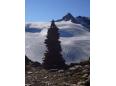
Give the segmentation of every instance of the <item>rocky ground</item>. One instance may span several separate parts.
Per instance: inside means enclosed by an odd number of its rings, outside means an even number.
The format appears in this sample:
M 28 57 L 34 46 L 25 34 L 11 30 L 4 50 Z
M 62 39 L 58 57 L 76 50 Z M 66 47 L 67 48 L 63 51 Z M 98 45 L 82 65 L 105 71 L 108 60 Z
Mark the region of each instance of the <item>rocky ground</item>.
M 85 61 L 77 64 L 71 64 L 67 70 L 58 70 L 56 69 L 46 70 L 43 68 L 42 67 L 39 63 L 34 63 L 34 65 L 31 61 L 30 63 L 32 64 L 26 64 L 25 71 L 26 69 L 25 74 L 25 86 L 90 86 L 90 66 L 89 61 Z

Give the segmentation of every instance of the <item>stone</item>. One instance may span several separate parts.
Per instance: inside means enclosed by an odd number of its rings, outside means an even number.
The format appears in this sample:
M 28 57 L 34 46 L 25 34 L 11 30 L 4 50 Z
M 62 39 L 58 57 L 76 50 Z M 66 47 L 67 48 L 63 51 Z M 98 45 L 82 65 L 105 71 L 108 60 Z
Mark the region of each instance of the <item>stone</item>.
M 47 76 L 43 78 L 45 78 L 45 79 L 49 77 Z
M 57 69 L 51 69 L 49 71 L 51 72 L 55 72 L 59 70 Z
M 30 71 L 26 72 L 29 74 L 32 74 L 32 72 Z
M 58 70 L 59 73 L 63 73 L 65 71 L 63 70 Z
M 76 68 L 74 67 L 69 68 L 70 71 L 76 70 Z
M 31 84 L 25 84 L 25 86 L 31 86 Z
M 82 76 L 83 78 L 88 77 L 88 74 L 85 74 Z

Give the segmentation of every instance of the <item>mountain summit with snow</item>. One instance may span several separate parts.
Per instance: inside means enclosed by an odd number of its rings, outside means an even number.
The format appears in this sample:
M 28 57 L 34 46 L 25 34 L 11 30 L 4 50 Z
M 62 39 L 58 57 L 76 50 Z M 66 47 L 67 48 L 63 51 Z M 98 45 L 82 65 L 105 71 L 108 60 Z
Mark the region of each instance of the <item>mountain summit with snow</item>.
M 56 22 L 63 21 L 71 21 L 73 23 L 80 24 L 86 27 L 87 29 L 85 30 L 90 31 L 90 18 L 89 17 L 79 16 L 75 17 L 70 13 L 68 13 L 60 19 L 58 20 L 56 20 Z
M 79 23 L 75 17 L 73 17 L 71 13 L 67 13 L 64 17 L 61 17 L 63 18 L 56 21 L 64 21 L 62 20 L 66 21 L 70 21 L 74 23 Z
M 76 63 L 85 60 L 89 59 L 90 53 L 90 35 L 89 28 L 80 23 L 74 23 L 75 19 L 77 18 L 76 22 L 78 19 L 79 21 L 77 22 L 88 21 L 82 17 L 80 18 L 74 17 L 69 13 L 62 18 L 63 19 L 58 20 L 55 22 L 57 27 L 59 28 L 60 38 L 62 50 L 62 54 L 67 64 L 72 63 Z M 27 56 L 33 61 L 37 61 L 41 63 L 42 63 L 42 59 L 44 55 L 46 48 L 44 42 L 45 41 L 48 29 L 50 26 L 51 22 L 32 22 L 28 23 L 28 21 L 25 26 L 25 48 L 26 56 Z M 89 18 L 88 19 L 89 21 Z

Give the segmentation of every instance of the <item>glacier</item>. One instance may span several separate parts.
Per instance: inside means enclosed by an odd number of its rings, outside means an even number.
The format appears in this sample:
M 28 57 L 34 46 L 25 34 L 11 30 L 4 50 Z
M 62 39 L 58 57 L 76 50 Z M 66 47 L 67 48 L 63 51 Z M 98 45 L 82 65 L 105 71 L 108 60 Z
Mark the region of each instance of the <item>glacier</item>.
M 77 24 L 73 23 L 70 21 L 61 21 L 59 22 L 55 22 L 58 28 L 59 28 L 60 38 L 59 40 L 61 41 L 62 52 L 61 52 L 63 56 L 66 61 L 67 64 L 74 63 L 79 63 L 77 62 L 83 61 L 89 59 L 90 55 L 90 32 L 85 29 L 88 29 L 80 24 Z M 45 38 L 46 40 L 47 31 L 50 26 L 51 22 L 27 22 L 25 26 L 25 53 L 28 57 L 30 59 L 33 61 L 36 61 L 42 63 L 42 59 L 44 56 L 45 50 L 46 52 L 46 47 L 44 43 Z

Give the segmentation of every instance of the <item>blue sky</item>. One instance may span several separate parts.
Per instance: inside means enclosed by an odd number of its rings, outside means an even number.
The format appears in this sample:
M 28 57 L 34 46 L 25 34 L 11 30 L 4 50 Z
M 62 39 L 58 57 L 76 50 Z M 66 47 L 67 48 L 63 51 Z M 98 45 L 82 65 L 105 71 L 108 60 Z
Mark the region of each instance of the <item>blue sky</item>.
M 26 22 L 39 21 L 51 21 L 53 19 L 59 19 L 63 17 L 66 13 L 70 12 L 72 15 L 77 16 L 90 16 L 90 0 L 25 0 L 25 20 Z

